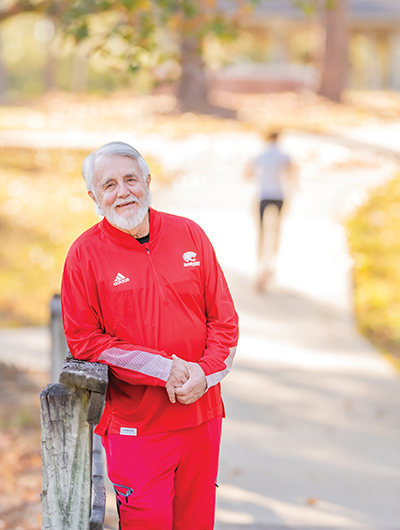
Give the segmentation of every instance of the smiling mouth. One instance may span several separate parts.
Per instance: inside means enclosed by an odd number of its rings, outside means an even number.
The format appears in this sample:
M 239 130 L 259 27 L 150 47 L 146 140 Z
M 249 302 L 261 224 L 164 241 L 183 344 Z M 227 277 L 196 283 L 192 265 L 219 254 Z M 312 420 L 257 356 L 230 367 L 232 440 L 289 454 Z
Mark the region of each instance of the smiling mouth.
M 126 203 L 120 204 L 115 206 L 115 208 L 123 208 L 128 207 L 132 205 L 137 203 L 137 201 L 131 201 Z

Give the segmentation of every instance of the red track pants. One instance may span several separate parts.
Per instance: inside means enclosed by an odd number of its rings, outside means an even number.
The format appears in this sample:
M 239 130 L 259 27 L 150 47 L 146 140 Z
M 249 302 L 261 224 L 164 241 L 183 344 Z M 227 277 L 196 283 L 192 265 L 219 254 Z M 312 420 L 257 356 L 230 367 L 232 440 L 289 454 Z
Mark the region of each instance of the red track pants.
M 108 475 L 116 490 L 121 530 L 210 530 L 214 529 L 215 503 L 215 487 L 218 465 L 222 418 L 219 417 L 195 427 L 159 434 L 143 436 L 133 436 L 105 434 L 103 440 L 107 461 Z

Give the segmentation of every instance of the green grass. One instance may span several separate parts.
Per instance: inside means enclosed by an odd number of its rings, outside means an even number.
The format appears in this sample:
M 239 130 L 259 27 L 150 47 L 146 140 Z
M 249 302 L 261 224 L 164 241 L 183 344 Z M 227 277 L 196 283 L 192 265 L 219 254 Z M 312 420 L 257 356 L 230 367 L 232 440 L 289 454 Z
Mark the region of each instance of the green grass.
M 347 223 L 348 239 L 354 263 L 355 307 L 356 318 L 360 331 L 374 343 L 380 350 L 400 361 L 400 175 L 392 181 L 377 190 Z

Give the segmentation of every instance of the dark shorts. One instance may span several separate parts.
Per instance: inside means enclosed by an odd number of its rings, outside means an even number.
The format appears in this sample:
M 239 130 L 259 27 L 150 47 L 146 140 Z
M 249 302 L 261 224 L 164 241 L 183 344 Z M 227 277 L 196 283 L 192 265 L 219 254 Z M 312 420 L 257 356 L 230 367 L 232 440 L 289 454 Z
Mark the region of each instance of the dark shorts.
M 262 221 L 264 213 L 265 208 L 270 205 L 274 205 L 278 207 L 279 212 L 281 211 L 283 204 L 283 200 L 266 199 L 260 201 L 260 220 Z

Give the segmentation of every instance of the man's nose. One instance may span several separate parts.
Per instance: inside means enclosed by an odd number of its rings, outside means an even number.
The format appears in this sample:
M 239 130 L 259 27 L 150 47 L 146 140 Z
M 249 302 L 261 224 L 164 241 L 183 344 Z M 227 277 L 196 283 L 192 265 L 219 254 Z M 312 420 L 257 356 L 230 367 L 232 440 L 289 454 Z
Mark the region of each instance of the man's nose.
M 123 182 L 118 185 L 118 191 L 117 189 L 118 197 L 127 197 L 130 193 L 130 192 L 127 185 Z

